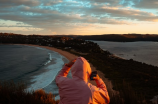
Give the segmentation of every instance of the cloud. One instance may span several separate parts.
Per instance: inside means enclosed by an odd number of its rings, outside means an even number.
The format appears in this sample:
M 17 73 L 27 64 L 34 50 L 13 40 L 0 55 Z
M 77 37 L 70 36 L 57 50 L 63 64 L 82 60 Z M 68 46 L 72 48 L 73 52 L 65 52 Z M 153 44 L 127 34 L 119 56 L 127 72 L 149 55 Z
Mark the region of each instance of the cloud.
M 10 7 L 22 5 L 31 6 L 37 6 L 41 3 L 40 2 L 39 0 L 0 0 L 0 6 L 4 8 L 5 7 Z
M 127 6 L 131 5 L 132 6 L 137 8 L 150 9 L 158 9 L 158 0 L 123 0 L 122 5 Z
M 116 5 L 114 6 L 118 5 L 119 5 L 120 1 L 121 0 L 79 0 L 84 2 L 85 2 L 85 1 L 90 3 L 93 4 L 104 4 L 113 6 Z
M 19 4 L 19 5 L 23 3 L 24 5 L 16 7 L 13 9 L 1 9 L 0 11 L 4 14 L 0 14 L 0 17 L 3 19 L 15 20 L 18 21 L 18 20 L 23 22 L 30 21 L 51 21 L 54 23 L 59 22 L 57 23 L 74 22 L 80 22 L 99 23 L 113 23 L 111 24 L 117 23 L 115 24 L 122 23 L 128 23 L 126 22 L 122 22 L 121 18 L 122 19 L 124 19 L 124 21 L 132 20 L 145 21 L 156 21 L 154 20 L 158 18 L 154 14 L 142 11 L 131 9 L 124 8 L 120 8 L 116 6 L 110 6 L 105 4 L 101 5 L 97 5 L 93 4 L 93 2 L 98 3 L 103 3 L 108 2 L 112 4 L 117 3 L 120 1 L 118 0 L 94 0 L 88 1 L 90 0 L 85 0 L 86 2 L 90 1 L 88 2 L 90 3 L 84 4 L 85 2 L 80 1 L 72 2 L 67 2 L 60 0 L 56 0 L 52 1 L 48 0 L 43 1 L 45 0 L 38 1 L 36 0 L 37 3 L 41 2 L 46 5 L 45 2 L 50 3 L 50 5 L 54 4 L 56 4 L 57 5 L 49 6 L 45 6 L 31 7 L 24 4 L 28 4 L 31 3 L 33 1 L 25 0 L 22 2 L 20 2 L 20 0 L 15 2 L 15 4 Z M 4 3 L 4 4 L 11 0 L 7 0 L 2 2 Z M 15 18 L 11 18 L 8 16 L 11 16 Z M 90 5 L 88 8 L 87 5 Z M 28 19 L 24 18 L 27 17 Z M 30 2 L 29 3 L 25 3 L 28 2 Z M 38 19 L 38 20 L 35 19 L 39 18 Z M 104 20 L 106 19 L 107 21 Z
M 145 21 L 150 21 L 150 22 L 154 21 L 158 19 L 158 16 L 152 13 L 144 11 L 138 10 L 139 9 L 125 8 L 126 7 L 122 8 L 113 6 L 101 5 L 91 5 L 91 7 L 87 7 L 69 6 L 70 7 L 63 6 L 58 10 L 61 11 L 64 13 L 70 13 L 71 9 L 72 10 L 74 11 L 72 12 L 71 13 L 76 13 L 81 14 L 82 17 L 86 17 L 86 19 L 88 15 L 89 20 L 87 22 L 89 21 L 90 22 L 93 20 L 91 20 L 92 17 L 97 17 L 95 18 L 99 20 L 98 21 L 99 21 L 100 18 L 104 18 L 106 19 L 108 18 L 115 19 L 115 21 L 120 21 L 122 18 L 125 22 L 126 19 L 126 21 L 130 20 Z M 94 23 L 96 20 L 93 19 Z M 119 22 L 116 22 L 116 23 L 120 23 Z M 107 22 L 102 22 L 105 23 Z M 120 22 L 121 23 L 122 23 L 124 22 Z M 91 18 L 90 17 L 91 16 L 92 16 Z M 113 23 L 112 21 L 111 23 Z
M 140 2 L 139 3 L 135 3 L 135 5 L 134 6 L 138 8 L 152 9 L 158 9 L 158 0 L 140 0 Z
M 23 21 L 23 22 L 35 27 L 48 29 L 55 28 L 59 28 L 64 27 L 69 28 L 67 27 L 73 28 L 73 26 L 69 25 L 69 26 L 64 24 L 66 24 L 85 23 L 92 23 L 109 24 L 122 24 L 126 23 L 122 21 L 113 20 L 115 19 L 105 18 L 97 19 L 97 18 L 89 16 L 81 17 L 77 15 L 67 15 L 60 13 L 49 14 L 33 16 L 27 15 L 15 15 L 12 13 L 13 14 L 0 15 L 0 18 L 6 20 L 19 21 Z
M 1 24 L 3 25 L 0 24 L 0 27 L 33 27 L 31 26 L 24 26 L 12 25 L 5 25 Z
M 64 31 L 68 30 L 72 30 L 72 28 L 75 28 L 79 30 L 82 28 L 83 29 L 87 27 L 91 28 L 95 27 L 98 28 L 102 28 L 99 26 L 95 24 L 104 25 L 110 24 L 113 25 L 119 25 L 126 24 L 128 25 L 133 24 L 144 21 L 147 22 L 154 22 L 158 21 L 158 15 L 150 12 L 144 11 L 139 10 L 139 8 L 151 8 L 151 4 L 155 9 L 157 1 L 155 0 L 150 1 L 150 2 L 146 0 L 113 0 L 1 0 L 0 3 L 0 19 L 7 20 L 16 21 L 17 23 L 12 25 L 4 24 L 0 24 L 0 27 L 8 27 L 12 28 L 18 27 L 22 27 L 29 28 L 27 27 L 37 28 L 54 31 L 57 32 L 62 30 Z M 138 8 L 132 8 L 133 6 Z M 23 25 L 24 23 L 29 25 Z M 74 24 L 78 24 L 79 25 L 74 25 Z
M 158 19 L 158 16 L 152 13 L 147 12 L 143 11 L 142 11 L 135 9 L 121 8 L 122 9 L 117 8 L 101 7 L 103 8 L 98 8 L 98 11 L 103 12 L 105 12 L 112 17 L 116 17 L 126 19 L 136 20 L 141 21 L 155 21 L 155 19 Z
M 41 0 L 41 3 L 45 6 L 50 6 L 63 2 L 63 0 Z
M 4 25 L 0 25 L 0 27 L 32 27 L 30 26 L 22 26 L 10 25 L 12 26 Z

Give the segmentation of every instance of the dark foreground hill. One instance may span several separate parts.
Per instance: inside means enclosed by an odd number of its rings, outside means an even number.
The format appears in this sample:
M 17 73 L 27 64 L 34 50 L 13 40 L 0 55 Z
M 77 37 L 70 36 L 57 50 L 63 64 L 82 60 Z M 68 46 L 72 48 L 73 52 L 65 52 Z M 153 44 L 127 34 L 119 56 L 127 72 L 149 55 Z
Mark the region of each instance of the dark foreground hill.
M 21 35 L 13 34 L 15 35 L 5 34 L 0 34 L 0 43 L 4 44 L 8 43 L 13 44 L 33 44 L 47 46 L 58 48 L 86 58 L 89 62 L 93 64 L 96 68 L 104 73 L 106 78 L 109 78 L 112 82 L 114 86 L 114 89 L 119 91 L 120 93 L 120 97 L 111 95 L 110 93 L 111 100 L 111 104 L 150 104 L 150 98 L 151 100 L 154 96 L 158 95 L 158 82 L 157 84 L 158 78 L 158 67 L 150 65 L 145 64 L 145 63 L 134 61 L 133 59 L 127 60 L 115 57 L 113 54 L 107 51 L 102 50 L 97 44 L 90 41 L 86 41 L 81 39 L 75 39 L 67 37 L 48 36 L 32 35 L 27 36 L 25 35 Z

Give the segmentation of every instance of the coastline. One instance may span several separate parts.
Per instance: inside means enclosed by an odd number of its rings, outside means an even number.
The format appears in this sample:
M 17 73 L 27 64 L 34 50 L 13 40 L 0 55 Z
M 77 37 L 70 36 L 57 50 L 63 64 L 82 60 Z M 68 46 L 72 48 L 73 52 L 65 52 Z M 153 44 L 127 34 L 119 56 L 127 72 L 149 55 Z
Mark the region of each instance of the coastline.
M 103 51 L 96 43 L 78 39 L 69 38 L 61 37 L 41 36 L 32 35 L 30 36 L 24 36 L 23 34 L 23 39 L 20 34 L 14 35 L 16 36 L 10 35 L 6 36 L 2 34 L 1 43 L 3 43 L 7 45 L 8 42 L 10 45 L 16 44 L 14 45 L 23 44 L 21 45 L 29 44 L 33 44 L 41 46 L 53 46 L 57 48 L 58 49 L 64 50 L 75 55 L 84 57 L 92 63 L 97 69 L 97 70 L 101 70 L 106 76 L 103 77 L 109 78 L 113 82 L 114 86 L 114 90 L 115 89 L 119 91 L 123 94 L 122 98 L 120 100 L 121 103 L 123 98 L 126 101 L 130 101 L 124 96 L 129 95 L 131 99 L 135 99 L 135 101 L 139 101 L 139 96 L 132 96 L 130 95 L 134 95 L 129 92 L 130 89 L 126 89 L 128 85 L 128 83 L 131 83 L 130 87 L 132 88 L 131 92 L 136 94 L 138 93 L 143 94 L 144 98 L 140 98 L 144 101 L 149 101 L 153 96 L 158 95 L 157 87 L 157 83 L 158 77 L 156 77 L 158 72 L 158 67 L 148 64 L 133 60 L 125 60 L 114 57 L 114 59 L 109 57 L 109 56 L 113 54 L 111 53 L 107 50 L 108 51 Z M 60 60 L 56 61 L 56 63 L 61 62 L 63 63 L 57 66 L 59 66 L 58 71 L 61 69 L 64 64 L 63 60 L 61 58 L 62 56 L 68 63 L 68 61 L 65 57 L 58 53 L 54 51 L 51 52 L 56 53 L 60 55 L 60 59 Z M 112 98 L 116 95 L 110 93 L 110 97 Z M 73 47 L 66 48 L 65 45 L 68 46 L 72 46 Z M 125 85 L 121 82 L 124 82 L 121 80 L 125 80 Z M 41 60 L 37 60 L 35 61 L 31 61 L 34 62 L 38 62 Z M 89 53 L 84 55 L 83 55 L 81 53 L 87 53 Z M 41 48 L 37 47 L 33 47 L 36 49 Z M 50 68 L 51 71 L 53 71 L 53 68 Z M 122 50 L 126 49 L 124 46 Z M 106 44 L 106 46 L 110 46 L 111 47 L 110 45 Z M 43 48 L 45 50 L 50 51 L 52 50 L 48 50 Z M 31 55 L 34 53 L 28 53 Z M 39 57 L 43 55 L 45 54 L 41 54 Z M 52 62 L 48 64 L 52 65 Z M 123 88 L 124 92 L 121 92 Z M 157 52 L 156 55 L 152 55 L 154 56 L 158 55 L 157 54 Z M 49 79 L 47 76 L 45 78 Z M 63 44 L 64 42 L 65 44 L 64 46 Z M 50 58 L 46 58 L 46 60 L 48 59 Z M 151 50 L 150 46 L 149 49 Z M 76 53 L 79 52 L 82 52 L 80 53 Z M 107 82 L 106 85 L 108 86 Z M 113 99 L 110 100 L 114 101 Z M 38 50 L 37 53 L 39 53 Z M 136 56 L 138 56 L 137 53 Z M 55 75 L 52 76 L 55 77 Z M 29 46 L 32 47 L 34 46 Z M 128 52 L 128 47 L 127 50 Z M 149 59 L 148 57 L 147 60 Z
M 110 52 L 114 57 L 111 58 L 115 58 L 115 55 L 118 59 L 119 58 L 127 60 L 133 59 L 135 61 L 145 63 L 149 65 L 156 66 L 158 67 L 157 60 L 158 62 L 157 52 L 158 51 L 156 47 L 158 46 L 158 44 L 156 44 L 153 42 L 147 41 L 149 42 L 143 42 L 139 41 L 135 42 L 118 42 L 102 41 L 92 41 L 96 43 L 100 46 L 101 50 L 102 48 L 105 52 L 106 50 Z M 107 45 L 104 45 L 105 44 Z
M 16 44 L 18 45 L 31 46 L 43 48 L 53 51 L 54 51 L 60 54 L 68 59 L 69 61 L 74 59 L 80 56 L 77 56 L 66 51 L 63 51 L 63 50 L 52 47 L 47 46 L 43 46 L 28 44 Z M 109 80 L 107 80 L 109 79 L 104 77 L 104 73 L 100 72 L 102 71 L 96 70 L 96 69 L 90 62 L 90 66 L 92 70 L 93 71 L 97 71 L 99 76 L 100 76 L 100 77 L 104 82 L 105 83 L 108 90 L 108 92 L 112 92 L 112 93 L 116 94 L 119 92 L 112 89 L 113 87 L 112 82 Z M 94 81 L 90 81 L 88 82 L 96 86 L 96 82 Z

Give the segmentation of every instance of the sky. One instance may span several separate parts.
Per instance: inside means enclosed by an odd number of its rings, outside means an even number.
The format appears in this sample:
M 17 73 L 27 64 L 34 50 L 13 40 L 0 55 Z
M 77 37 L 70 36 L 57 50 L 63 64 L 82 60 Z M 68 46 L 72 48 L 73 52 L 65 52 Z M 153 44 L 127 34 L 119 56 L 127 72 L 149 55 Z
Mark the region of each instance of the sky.
M 112 34 L 129 34 L 133 33 L 144 34 L 158 34 L 158 0 L 0 0 L 0 32 L 23 34 L 28 35 L 32 34 L 45 35 L 91 35 Z

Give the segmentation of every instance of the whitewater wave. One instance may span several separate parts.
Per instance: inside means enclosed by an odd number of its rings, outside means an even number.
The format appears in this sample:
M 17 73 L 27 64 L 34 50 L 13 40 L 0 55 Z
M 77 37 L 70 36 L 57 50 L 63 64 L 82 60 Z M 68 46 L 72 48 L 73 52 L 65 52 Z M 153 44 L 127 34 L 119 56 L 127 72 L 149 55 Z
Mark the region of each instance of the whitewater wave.
M 45 65 L 49 64 L 52 60 L 52 56 L 51 53 L 48 53 L 49 57 L 49 60 L 45 63 L 43 64 Z
M 46 50 L 46 49 L 39 47 L 34 47 L 41 50 Z
M 62 67 L 64 63 L 63 59 L 62 61 L 63 56 L 62 56 L 58 54 L 59 55 L 54 55 L 50 57 L 56 60 L 53 60 L 56 62 L 52 64 L 45 67 L 45 70 L 47 70 L 42 73 L 38 75 L 32 77 L 31 83 L 32 82 L 34 83 L 32 84 L 25 90 L 30 91 L 34 90 L 34 91 L 45 87 L 49 85 L 55 78 L 57 74 Z M 55 54 L 57 54 L 56 52 Z

